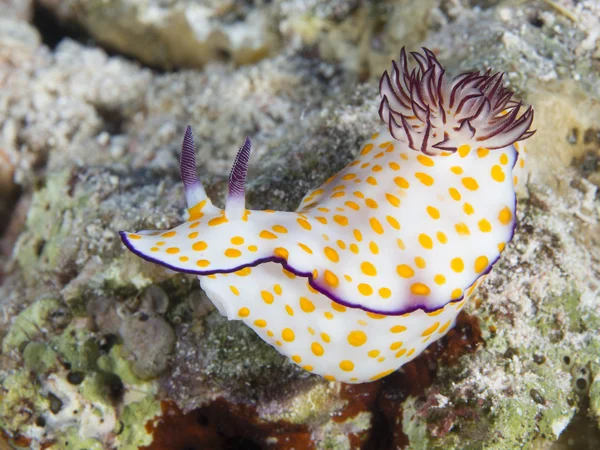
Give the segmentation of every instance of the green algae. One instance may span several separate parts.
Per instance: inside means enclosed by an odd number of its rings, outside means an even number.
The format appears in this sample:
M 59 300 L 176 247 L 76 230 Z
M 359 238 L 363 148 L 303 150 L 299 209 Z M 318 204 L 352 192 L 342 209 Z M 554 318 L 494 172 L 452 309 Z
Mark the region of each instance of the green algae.
M 4 344 L 8 350 L 18 347 L 23 347 L 21 368 L 10 371 L 0 371 L 0 428 L 11 435 L 19 434 L 31 429 L 34 436 L 41 436 L 39 428 L 34 432 L 36 418 L 45 417 L 48 423 L 44 435 L 55 442 L 52 449 L 104 449 L 106 442 L 98 438 L 82 437 L 81 428 L 72 426 L 72 421 L 62 413 L 63 402 L 72 399 L 90 417 L 100 421 L 113 416 L 118 419 L 114 432 L 120 435 L 114 439 L 120 449 L 133 450 L 152 441 L 144 426 L 147 421 L 160 414 L 160 403 L 156 398 L 157 384 L 136 378 L 131 371 L 128 363 L 121 355 L 122 345 L 114 345 L 108 354 L 102 354 L 98 344 L 86 328 L 74 323 L 69 326 L 61 333 L 51 337 L 47 336 L 44 343 L 38 333 L 38 341 L 25 341 L 50 315 L 53 308 L 59 305 L 57 301 L 39 301 L 22 312 L 7 335 Z M 42 441 L 34 441 L 37 446 Z
M 148 421 L 152 420 L 161 415 L 160 403 L 153 398 L 153 396 L 148 396 L 142 400 L 128 405 L 125 407 L 121 415 L 121 420 L 123 424 L 122 431 L 118 438 L 122 449 L 127 450 L 136 450 L 141 446 L 148 446 L 152 441 L 152 437 L 147 431 L 145 426 Z
M 459 366 L 443 370 L 435 386 L 440 394 L 431 393 L 430 402 L 436 403 L 438 394 L 446 400 L 437 407 L 424 408 L 425 400 L 412 397 L 404 403 L 403 429 L 414 449 L 475 450 L 497 450 L 534 449 L 543 442 L 549 443 L 558 440 L 589 395 L 587 389 L 577 389 L 576 368 L 595 367 L 600 344 L 599 339 L 584 341 L 586 346 L 580 346 L 581 338 L 587 334 L 589 323 L 595 323 L 599 318 L 588 311 L 584 324 L 581 320 L 581 295 L 571 286 L 562 295 L 546 296 L 539 312 L 532 319 L 533 327 L 545 338 L 530 345 L 511 346 L 508 332 L 497 335 L 487 333 L 485 350 L 476 354 L 476 366 L 486 368 L 473 385 L 463 384 L 469 375 L 468 368 L 473 363 L 469 357 L 463 357 Z M 589 392 L 590 411 L 597 417 L 600 389 L 597 382 L 592 382 Z M 455 386 L 469 387 L 468 396 Z M 485 310 L 480 310 L 482 320 L 489 320 Z M 560 310 L 560 323 L 555 319 Z M 583 395 L 583 403 L 576 400 Z M 491 387 L 482 388 L 481 383 Z
M 42 408 L 46 403 L 45 399 L 40 395 L 40 384 L 32 377 L 28 371 L 23 370 L 10 373 L 0 372 L 0 428 L 8 433 L 20 433 L 26 426 L 31 424 L 33 416 L 31 411 Z M 23 408 L 26 404 L 29 408 Z
M 58 356 L 57 352 L 47 345 L 39 342 L 29 342 L 26 346 L 23 352 L 23 358 L 25 366 L 29 371 L 39 375 L 47 374 L 58 370 L 59 366 Z
M 8 353 L 12 350 L 19 350 L 22 345 L 43 334 L 42 330 L 46 329 L 50 324 L 53 315 L 56 311 L 61 309 L 61 303 L 52 297 L 38 300 L 20 313 L 15 319 L 7 334 L 2 341 L 2 351 L 4 354 Z

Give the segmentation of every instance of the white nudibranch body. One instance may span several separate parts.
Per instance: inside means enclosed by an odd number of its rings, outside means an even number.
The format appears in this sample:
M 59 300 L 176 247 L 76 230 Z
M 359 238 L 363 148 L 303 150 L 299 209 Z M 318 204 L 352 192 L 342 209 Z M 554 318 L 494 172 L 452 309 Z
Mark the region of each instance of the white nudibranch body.
M 516 142 L 531 136 L 532 109 L 517 117 L 521 105 L 511 101 L 511 94 L 501 86 L 501 75 L 469 73 L 448 81 L 433 54 L 425 48 L 424 55 L 413 53 L 420 68 L 409 72 L 403 50 L 399 70 L 394 62 L 392 76 L 382 76 L 380 114 L 386 125 L 363 145 L 356 159 L 322 185 L 305 196 L 296 212 L 258 211 L 244 209 L 244 187 L 251 142 L 247 139 L 237 156 L 230 177 L 230 194 L 224 211 L 212 205 L 195 174 L 193 139 L 189 126 L 184 139 L 181 163 L 190 216 L 185 223 L 169 231 L 120 232 L 124 243 L 136 255 L 174 270 L 197 274 L 203 289 L 222 314 L 251 326 L 259 336 L 304 369 L 329 379 L 352 383 L 375 380 L 391 373 L 421 353 L 427 345 L 446 334 L 469 296 L 486 275 L 514 234 L 516 202 L 513 171 L 524 147 Z

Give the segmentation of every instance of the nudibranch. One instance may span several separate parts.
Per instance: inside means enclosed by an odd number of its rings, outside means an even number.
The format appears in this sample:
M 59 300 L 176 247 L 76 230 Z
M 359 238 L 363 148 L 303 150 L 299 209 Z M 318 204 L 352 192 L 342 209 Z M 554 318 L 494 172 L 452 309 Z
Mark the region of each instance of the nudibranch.
M 432 52 L 412 53 L 417 65 L 411 71 L 403 48 L 399 62 L 381 77 L 379 114 L 385 125 L 363 145 L 356 159 L 318 188 L 307 194 L 295 212 L 247 210 L 245 206 L 244 188 L 251 147 L 248 137 L 236 156 L 229 178 L 229 193 L 224 210 L 212 204 L 197 176 L 192 131 L 188 126 L 183 142 L 180 165 L 190 219 L 178 227 L 163 231 L 120 232 L 124 244 L 136 255 L 170 269 L 198 275 L 202 288 L 221 313 L 231 320 L 244 320 L 259 336 L 300 367 L 330 379 L 357 384 L 386 376 L 417 356 L 425 347 L 446 334 L 471 293 L 489 272 L 516 230 L 515 170 L 522 165 L 524 148 L 519 142 L 532 135 L 533 111 L 530 107 L 520 114 L 521 105 L 502 84 L 503 74 L 469 72 L 450 79 Z

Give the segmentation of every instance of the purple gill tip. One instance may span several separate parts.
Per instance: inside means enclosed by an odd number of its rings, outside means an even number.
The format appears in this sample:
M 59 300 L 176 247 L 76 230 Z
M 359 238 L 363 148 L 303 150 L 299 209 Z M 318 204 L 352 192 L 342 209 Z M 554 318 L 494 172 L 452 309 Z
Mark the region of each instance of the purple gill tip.
M 247 136 L 243 145 L 242 145 L 237 154 L 232 167 L 229 178 L 229 197 L 244 197 L 245 183 L 248 169 L 248 165 L 251 151 L 251 141 Z

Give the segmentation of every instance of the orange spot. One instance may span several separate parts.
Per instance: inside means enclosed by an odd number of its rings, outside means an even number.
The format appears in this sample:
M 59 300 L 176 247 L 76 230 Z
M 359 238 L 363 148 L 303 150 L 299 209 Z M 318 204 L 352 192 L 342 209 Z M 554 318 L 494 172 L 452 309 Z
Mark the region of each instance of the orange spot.
M 389 348 L 391 349 L 389 350 L 396 350 L 402 347 L 403 343 L 402 341 L 399 341 L 392 343 Z
M 134 234 L 129 234 L 128 237 L 130 239 L 138 240 L 142 238 L 140 235 Z
M 346 312 L 347 308 L 344 306 L 332 301 L 330 305 L 332 309 L 333 309 L 338 312 L 342 312 L 340 313 Z
M 228 219 L 224 216 L 219 216 L 221 217 L 216 217 L 210 220 L 208 223 L 209 226 L 217 226 L 228 222 Z
M 362 262 L 360 268 L 361 266 L 361 270 L 365 275 L 370 276 L 375 276 L 377 275 L 377 271 L 374 265 L 369 262 Z
M 418 256 L 414 258 L 415 264 L 418 268 L 422 269 L 426 267 L 426 262 L 422 257 Z
M 512 214 L 511 210 L 507 207 L 504 207 L 500 212 L 498 216 L 498 220 L 504 225 L 508 225 L 511 223 L 512 219 Z
M 194 239 L 200 234 L 197 232 L 193 232 L 189 234 L 188 233 L 188 238 L 190 239 Z
M 374 381 L 382 378 L 388 375 L 389 375 L 395 371 L 395 369 L 391 369 L 380 373 L 370 378 L 371 381 Z
M 452 291 L 451 296 L 452 299 L 457 299 L 461 297 L 462 295 L 462 290 L 458 288 L 457 288 Z
M 346 201 L 345 204 L 348 207 L 354 210 L 358 210 L 360 209 L 359 205 L 354 202 L 350 201 Z
M 463 177 L 461 181 L 464 187 L 468 189 L 473 191 L 478 190 L 479 186 L 477 182 L 474 178 L 470 177 Z
M 234 236 L 236 237 L 231 238 L 230 242 L 234 245 L 242 245 L 244 242 L 244 238 L 239 236 Z
M 413 294 L 418 295 L 425 296 L 430 294 L 430 289 L 426 284 L 422 283 L 416 283 L 412 284 L 410 289 Z
M 312 228 L 312 227 L 308 221 L 304 219 L 300 218 L 298 218 L 297 221 L 298 224 L 303 228 L 307 230 L 311 230 Z
M 346 216 L 338 215 L 334 215 L 333 220 L 341 226 L 347 226 L 348 224 L 348 219 Z
M 264 230 L 259 233 L 259 236 L 264 239 L 276 239 L 277 237 L 275 234 L 267 230 Z
M 402 265 L 398 265 L 396 270 L 397 270 L 398 275 L 404 278 L 409 278 L 413 276 L 414 276 L 414 271 L 410 266 L 405 264 L 400 264 Z
M 189 261 L 189 257 L 185 256 L 182 256 L 178 259 L 182 262 L 186 262 Z
M 317 356 L 321 356 L 324 354 L 324 350 L 321 344 L 317 343 L 318 342 L 313 342 L 311 346 L 311 350 L 314 355 Z
M 435 332 L 437 328 L 438 328 L 440 324 L 439 322 L 435 322 L 432 326 L 428 327 L 427 329 L 423 331 L 422 336 L 428 336 Z
M 479 256 L 475 261 L 474 268 L 476 273 L 480 273 L 484 271 L 488 266 L 489 265 L 489 261 L 487 257 L 485 256 Z
M 353 369 L 354 371 L 354 364 L 353 362 L 348 360 L 343 360 L 345 361 L 341 361 L 339 365 L 340 369 L 346 372 L 351 372 Z
M 466 145 L 460 145 L 457 150 L 459 155 L 463 158 L 467 156 L 469 153 L 471 149 L 470 146 Z
M 378 205 L 376 201 L 372 199 L 369 198 L 365 200 L 365 204 L 369 207 L 375 209 L 379 206 Z
M 399 333 L 403 332 L 407 330 L 407 327 L 400 325 L 396 325 L 390 328 L 390 332 L 395 333 Z
M 503 182 L 505 179 L 505 175 L 500 165 L 494 165 L 491 170 L 491 176 L 495 181 L 499 182 Z
M 386 193 L 386 198 L 391 205 L 395 207 L 399 207 L 401 202 L 400 201 L 397 197 L 389 193 Z
M 388 288 L 380 288 L 378 292 L 381 297 L 386 299 L 391 297 L 391 290 Z
M 438 231 L 436 234 L 436 236 L 438 240 L 441 244 L 446 244 L 447 242 L 447 236 L 442 231 Z
M 205 267 L 209 265 L 211 263 L 207 260 L 198 260 L 196 264 L 200 267 Z
M 289 251 L 288 253 L 287 249 L 280 247 L 274 249 L 274 255 L 277 257 L 287 260 L 289 256 Z
M 418 162 L 425 166 L 430 167 L 434 166 L 435 164 L 433 160 L 429 157 L 425 155 L 421 154 L 420 153 L 417 157 Z
M 370 251 L 374 254 L 378 254 L 379 253 L 379 249 L 376 243 L 372 241 L 370 241 L 369 246 Z
M 402 239 L 398 238 L 397 237 L 396 241 L 398 248 L 402 249 L 400 250 L 405 250 L 405 245 Z
M 393 217 L 387 214 L 386 219 L 390 226 L 397 230 L 400 230 L 401 227 L 398 221 Z
M 380 222 L 375 218 L 373 217 L 369 219 L 369 222 L 373 231 L 380 235 L 384 233 L 383 227 L 382 226 Z
M 463 171 L 462 167 L 458 166 L 454 166 L 450 168 L 451 172 L 452 172 L 457 175 L 459 175 L 463 173 Z
M 362 239 L 362 234 L 359 229 L 354 229 L 353 232 L 353 234 L 355 238 L 358 242 L 361 242 L 363 238 Z
M 467 215 L 471 215 L 474 214 L 474 209 L 470 203 L 466 202 L 463 206 L 463 210 Z
M 478 157 L 482 158 L 488 155 L 489 154 L 489 150 L 486 148 L 478 148 L 477 151 Z
M 436 274 L 434 278 L 434 282 L 440 286 L 446 283 L 446 279 L 444 275 L 440 274 Z
M 260 328 L 263 328 L 267 326 L 267 322 L 265 320 L 261 319 L 258 319 L 254 321 L 254 325 Z
M 337 252 L 337 251 L 330 247 L 325 247 L 324 252 L 326 257 L 331 261 L 337 263 L 339 260 L 339 256 Z
M 415 172 L 415 177 L 423 184 L 427 186 L 430 186 L 434 184 L 434 180 L 430 175 L 420 172 Z
M 418 240 L 421 246 L 426 249 L 432 249 L 433 245 L 433 242 L 431 238 L 426 234 L 423 233 L 418 236 Z
M 238 312 L 238 316 L 244 318 L 249 316 L 250 314 L 250 310 L 246 307 L 241 307 Z
M 224 252 L 225 256 L 229 257 L 230 258 L 236 258 L 241 256 L 243 254 L 237 249 L 229 248 Z
M 320 217 L 316 217 L 316 220 L 320 221 L 319 222 L 323 224 L 327 224 L 328 222 L 326 218 L 324 217 L 318 216 Z
M 402 177 L 398 177 L 394 178 L 394 181 L 397 186 L 404 189 L 409 188 L 409 186 L 410 186 L 408 181 Z
M 179 248 L 175 247 L 171 247 L 166 249 L 166 253 L 171 254 L 176 254 L 180 252 Z
M 196 220 L 202 218 L 204 214 L 201 212 L 204 207 L 206 203 L 206 200 L 203 200 L 191 208 L 188 209 L 188 212 L 190 215 L 189 221 Z
M 305 297 L 300 297 L 299 301 L 300 307 L 304 312 L 309 313 L 314 311 L 315 310 L 315 306 L 312 301 L 311 301 Z
M 470 231 L 468 227 L 465 223 L 461 222 L 462 223 L 455 224 L 455 228 L 456 232 L 460 235 L 470 235 Z
M 206 242 L 202 241 L 198 241 L 192 245 L 192 249 L 196 251 L 201 251 L 205 250 L 208 246 Z
M 371 318 L 377 320 L 383 319 L 387 316 L 384 315 L 370 312 L 367 312 L 367 315 Z
M 462 259 L 460 258 L 455 258 L 451 260 L 450 266 L 452 270 L 458 273 L 462 272 L 464 269 L 464 263 Z
M 485 219 L 481 219 L 478 223 L 478 226 L 481 231 L 486 233 L 491 231 L 492 229 L 492 227 L 489 221 Z
M 164 233 L 160 236 L 167 238 L 168 238 L 172 237 L 176 235 L 176 232 L 174 231 L 170 231 L 165 233 Z
M 461 200 L 461 195 L 457 189 L 453 188 L 449 188 L 448 191 L 450 195 L 454 200 L 459 201 Z
M 373 148 L 374 147 L 373 144 L 369 143 L 370 144 L 365 145 L 361 151 L 361 153 L 359 154 L 363 155 L 363 156 L 368 154 Z
M 365 283 L 360 283 L 358 286 L 358 290 L 361 294 L 365 296 L 369 296 L 373 294 L 373 290 L 371 286 L 369 284 Z
M 282 339 L 287 342 L 293 342 L 295 339 L 295 334 L 293 330 L 289 328 L 285 328 L 282 332 Z
M 313 251 L 306 245 L 302 243 L 298 243 L 298 246 L 303 249 L 303 250 L 309 254 L 313 254 Z
M 436 220 L 440 218 L 440 214 L 438 209 L 432 206 L 427 206 L 426 210 L 430 217 Z
M 332 287 L 337 287 L 339 284 L 339 280 L 337 276 L 329 270 L 325 270 L 324 273 L 324 279 L 327 284 Z
M 279 225 L 275 225 L 272 227 L 273 231 L 274 231 L 278 233 L 282 233 L 283 234 L 288 233 L 288 230 L 283 226 Z
M 241 277 L 250 275 L 252 273 L 252 269 L 249 267 L 247 267 L 234 272 L 236 275 Z

